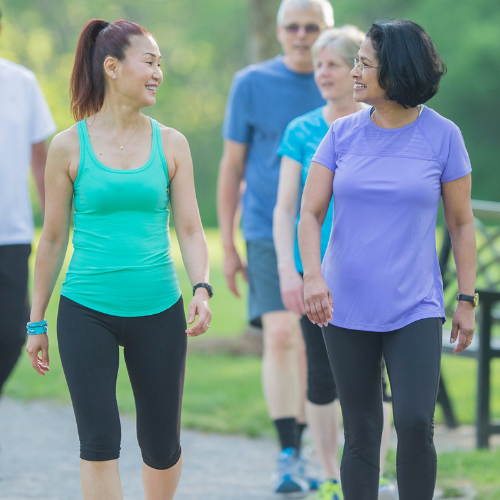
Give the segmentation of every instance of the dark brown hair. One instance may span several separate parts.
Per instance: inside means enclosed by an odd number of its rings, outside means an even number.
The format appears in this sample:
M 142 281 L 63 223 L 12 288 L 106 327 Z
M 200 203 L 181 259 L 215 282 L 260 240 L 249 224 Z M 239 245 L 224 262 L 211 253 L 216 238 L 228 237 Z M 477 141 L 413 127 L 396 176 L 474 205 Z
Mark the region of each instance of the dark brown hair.
M 138 24 L 123 20 L 118 20 L 112 23 L 108 23 L 101 19 L 91 19 L 84 27 L 80 35 L 77 46 L 74 65 L 71 77 L 70 87 L 71 111 L 77 122 L 99 111 L 103 104 L 105 92 L 105 83 L 103 63 L 108 55 L 121 61 L 125 59 L 125 51 L 130 45 L 130 38 L 135 36 L 151 34 Z
M 438 92 L 440 80 L 446 74 L 446 65 L 440 57 L 431 39 L 422 27 L 415 23 L 405 19 L 395 19 L 375 22 L 365 36 L 370 39 L 379 61 L 378 83 L 385 90 L 387 98 L 400 104 L 405 108 L 414 107 L 429 100 Z

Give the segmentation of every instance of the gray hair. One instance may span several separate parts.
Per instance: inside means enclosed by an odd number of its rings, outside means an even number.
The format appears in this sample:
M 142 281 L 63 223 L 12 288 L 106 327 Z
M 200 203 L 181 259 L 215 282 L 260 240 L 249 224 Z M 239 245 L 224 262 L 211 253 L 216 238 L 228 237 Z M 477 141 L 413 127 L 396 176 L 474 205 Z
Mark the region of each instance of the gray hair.
M 313 60 L 316 61 L 322 49 L 326 47 L 333 48 L 350 66 L 353 62 L 354 58 L 356 58 L 360 47 L 365 38 L 365 33 L 353 25 L 345 25 L 339 28 L 333 28 L 323 31 L 315 42 L 312 47 L 312 52 Z
M 282 26 L 284 22 L 285 12 L 290 6 L 294 6 L 303 9 L 310 7 L 312 5 L 316 5 L 320 6 L 322 10 L 325 23 L 327 27 L 334 27 L 334 15 L 333 8 L 331 4 L 328 0 L 282 0 L 277 14 L 277 25 Z

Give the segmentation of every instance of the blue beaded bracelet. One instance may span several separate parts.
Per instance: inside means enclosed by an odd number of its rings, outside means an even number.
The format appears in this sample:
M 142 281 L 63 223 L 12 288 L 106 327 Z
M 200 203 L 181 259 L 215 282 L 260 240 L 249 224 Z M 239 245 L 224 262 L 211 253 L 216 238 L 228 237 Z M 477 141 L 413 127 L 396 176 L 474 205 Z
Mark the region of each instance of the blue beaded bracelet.
M 48 324 L 47 320 L 42 320 L 44 321 L 34 322 L 28 322 L 26 326 L 28 335 L 36 335 L 44 333 L 47 333 L 48 329 Z

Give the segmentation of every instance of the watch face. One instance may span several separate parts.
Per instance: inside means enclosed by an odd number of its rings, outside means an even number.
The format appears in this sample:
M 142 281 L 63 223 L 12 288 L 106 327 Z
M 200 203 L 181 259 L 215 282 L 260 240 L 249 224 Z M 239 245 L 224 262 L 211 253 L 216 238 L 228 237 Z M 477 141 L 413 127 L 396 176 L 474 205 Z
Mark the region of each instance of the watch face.
M 476 292 L 474 296 L 474 300 L 473 304 L 475 308 L 476 307 L 478 306 L 479 298 L 479 294 L 477 293 Z

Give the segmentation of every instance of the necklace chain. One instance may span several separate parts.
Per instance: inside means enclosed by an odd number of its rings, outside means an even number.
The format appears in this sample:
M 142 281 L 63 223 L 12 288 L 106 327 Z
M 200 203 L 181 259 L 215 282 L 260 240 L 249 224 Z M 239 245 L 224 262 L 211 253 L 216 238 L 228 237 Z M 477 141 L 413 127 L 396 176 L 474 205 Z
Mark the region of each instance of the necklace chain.
M 139 129 L 141 124 L 141 117 L 139 117 L 138 124 L 134 132 L 130 138 L 122 145 L 120 145 L 108 128 L 105 123 L 102 117 L 101 113 L 99 113 L 99 115 L 104 126 L 107 131 L 116 143 L 122 152 L 125 147 L 135 135 Z

